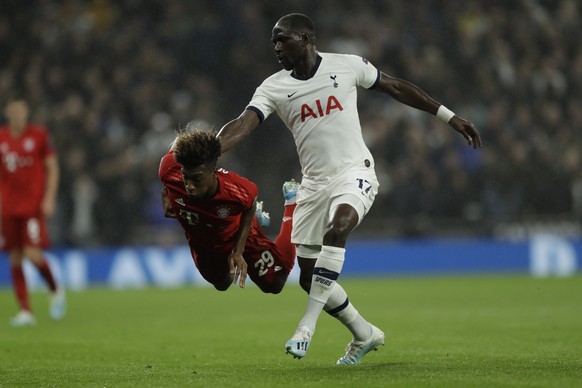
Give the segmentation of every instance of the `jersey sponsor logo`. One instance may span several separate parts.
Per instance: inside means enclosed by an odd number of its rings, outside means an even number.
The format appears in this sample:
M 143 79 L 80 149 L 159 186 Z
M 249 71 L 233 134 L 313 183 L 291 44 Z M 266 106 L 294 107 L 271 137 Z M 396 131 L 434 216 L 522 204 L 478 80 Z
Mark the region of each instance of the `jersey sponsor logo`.
M 179 212 L 179 216 L 183 219 L 190 225 L 194 226 L 199 224 L 199 217 L 198 213 L 190 212 L 184 209 L 180 209 Z
M 181 198 L 177 198 L 179 199 L 175 199 L 175 202 L 179 204 L 180 205 L 185 206 L 184 200 Z
M 299 91 L 295 91 L 295 92 L 288 94 L 287 95 L 288 98 L 290 98 L 298 92 Z
M 227 207 L 220 207 L 217 209 L 217 213 L 218 217 L 223 218 L 225 218 L 230 215 L 230 209 Z
M 8 152 L 2 156 L 2 161 L 5 167 L 8 172 L 14 172 L 18 169 L 32 166 L 34 163 L 34 156 L 21 156 L 14 152 Z
M 328 97 L 326 102 L 324 103 L 319 99 L 315 101 L 315 107 L 313 108 L 307 104 L 303 104 L 301 108 L 301 122 L 305 122 L 306 119 L 311 118 L 315 119 L 320 118 L 326 116 L 330 114 L 335 110 L 343 111 L 343 107 L 334 95 Z

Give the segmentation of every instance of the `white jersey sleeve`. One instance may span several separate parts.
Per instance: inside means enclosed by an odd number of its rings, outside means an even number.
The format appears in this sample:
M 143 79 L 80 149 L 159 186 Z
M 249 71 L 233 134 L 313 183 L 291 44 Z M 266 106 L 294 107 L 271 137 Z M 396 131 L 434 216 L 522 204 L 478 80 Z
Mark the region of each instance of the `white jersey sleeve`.
M 357 85 L 368 89 L 372 88 L 379 80 L 379 71 L 372 65 L 371 65 L 367 59 L 354 55 L 344 55 L 344 61 L 345 65 L 351 69 L 354 73 L 357 83 Z
M 256 90 L 249 104 L 246 109 L 255 111 L 258 115 L 262 123 L 266 119 L 272 113 L 276 110 L 276 104 L 275 100 L 271 98 L 270 93 L 266 92 L 269 90 L 268 83 L 271 77 L 265 80 Z

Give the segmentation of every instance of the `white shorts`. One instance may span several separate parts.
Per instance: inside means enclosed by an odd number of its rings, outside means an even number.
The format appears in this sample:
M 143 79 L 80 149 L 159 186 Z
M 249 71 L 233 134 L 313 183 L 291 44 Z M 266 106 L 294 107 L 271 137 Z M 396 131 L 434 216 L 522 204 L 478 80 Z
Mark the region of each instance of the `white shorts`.
M 293 215 L 293 227 L 291 239 L 293 244 L 321 247 L 325 230 L 336 208 L 341 204 L 350 204 L 358 213 L 359 217 L 358 226 L 371 207 L 378 190 L 379 184 L 373 167 L 354 167 L 325 182 L 316 182 L 304 178 L 297 196 L 297 205 Z

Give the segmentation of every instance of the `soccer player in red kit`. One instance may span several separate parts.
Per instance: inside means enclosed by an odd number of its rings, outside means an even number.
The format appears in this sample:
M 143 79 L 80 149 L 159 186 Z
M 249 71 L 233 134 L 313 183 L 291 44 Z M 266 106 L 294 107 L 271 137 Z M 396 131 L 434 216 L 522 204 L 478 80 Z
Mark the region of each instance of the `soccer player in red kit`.
M 163 184 L 162 193 L 162 204 L 165 216 L 177 218 L 183 228 L 196 266 L 202 276 L 218 290 L 226 291 L 232 283 L 244 288 L 248 276 L 263 292 L 277 294 L 282 290 L 295 261 L 295 247 L 290 241 L 293 213 L 295 206 L 295 195 L 299 185 L 296 181 L 286 182 L 283 187 L 285 198 L 284 215 L 279 235 L 273 242 L 263 233 L 255 216 L 258 191 L 256 184 L 237 174 L 217 167 L 217 161 L 221 153 L 220 140 L 212 133 L 197 130 L 191 131 L 187 129 L 179 134 L 166 155 L 162 158 L 159 170 L 159 176 Z
M 54 214 L 59 175 L 59 167 L 55 151 L 45 127 L 28 123 L 29 109 L 27 101 L 21 96 L 13 96 L 8 100 L 4 112 L 8 122 L 5 126 L 0 127 L 0 187 L 2 215 L 0 229 L 4 250 L 8 251 L 13 286 L 20 309 L 19 313 L 10 320 L 13 326 L 33 325 L 36 321 L 31 311 L 26 283 L 22 265 L 24 258 L 28 258 L 36 267 L 47 284 L 51 294 L 50 311 L 52 319 L 61 319 L 65 312 L 65 298 L 63 289 L 59 288 L 43 254 L 43 249 L 50 246 L 45 219 Z

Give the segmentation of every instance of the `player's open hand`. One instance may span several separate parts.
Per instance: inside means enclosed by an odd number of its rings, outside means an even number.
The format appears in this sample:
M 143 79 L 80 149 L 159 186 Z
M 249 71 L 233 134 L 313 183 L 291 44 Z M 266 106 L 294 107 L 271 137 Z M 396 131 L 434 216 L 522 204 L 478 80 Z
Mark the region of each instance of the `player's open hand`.
M 55 213 L 56 208 L 56 204 L 54 199 L 50 198 L 43 198 L 42 202 L 41 203 L 41 211 L 44 217 L 47 219 L 51 218 Z
M 449 122 L 450 125 L 466 139 L 468 145 L 472 146 L 474 149 L 482 147 L 482 141 L 478 132 L 473 124 L 462 118 L 458 116 L 453 116 Z
M 230 274 L 233 278 L 233 284 L 236 284 L 238 282 L 240 288 L 244 288 L 246 283 L 247 275 L 247 270 L 248 266 L 242 255 L 242 254 L 233 251 L 229 256 L 228 260 L 229 264 Z

